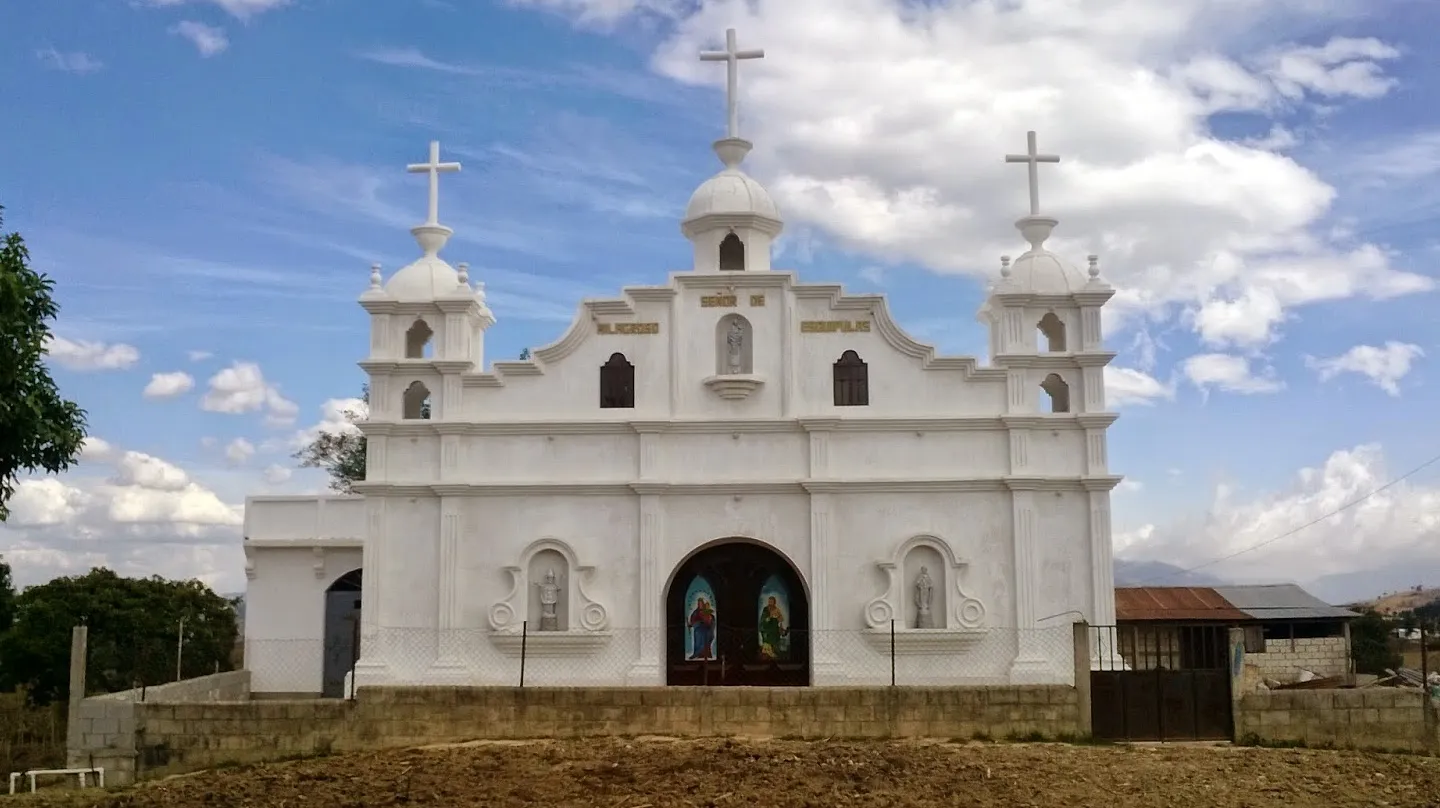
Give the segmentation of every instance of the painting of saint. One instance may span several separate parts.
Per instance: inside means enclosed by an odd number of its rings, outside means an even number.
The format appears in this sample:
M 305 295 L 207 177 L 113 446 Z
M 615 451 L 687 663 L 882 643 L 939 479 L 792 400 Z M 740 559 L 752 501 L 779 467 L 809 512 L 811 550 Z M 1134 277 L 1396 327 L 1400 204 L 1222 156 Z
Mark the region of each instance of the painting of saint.
M 779 661 L 787 659 L 789 655 L 790 631 L 789 592 L 783 581 L 776 576 L 771 576 L 762 586 L 760 592 L 760 609 L 758 625 L 759 637 L 759 654 L 762 659 Z
M 685 600 L 686 620 L 686 634 L 685 659 L 690 660 L 712 660 L 716 658 L 715 643 L 717 625 L 716 602 L 713 593 L 713 589 L 704 577 L 697 575 L 688 586 Z

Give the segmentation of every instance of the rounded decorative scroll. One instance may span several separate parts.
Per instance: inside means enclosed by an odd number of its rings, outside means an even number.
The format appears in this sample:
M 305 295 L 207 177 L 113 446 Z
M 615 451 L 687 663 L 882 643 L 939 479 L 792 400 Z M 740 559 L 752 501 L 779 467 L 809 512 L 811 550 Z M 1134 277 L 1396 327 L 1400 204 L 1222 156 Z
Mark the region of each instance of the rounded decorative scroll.
M 965 598 L 957 605 L 956 612 L 957 620 L 963 628 L 977 628 L 983 623 L 986 613 L 984 606 L 979 600 L 972 598 Z
M 865 617 L 867 625 L 872 628 L 878 628 L 889 625 L 894 618 L 894 610 L 891 604 L 883 599 L 877 599 L 870 602 L 865 608 Z
M 597 631 L 605 628 L 608 621 L 608 614 L 604 606 L 598 603 L 590 602 L 581 610 L 580 619 L 581 627 L 589 631 Z
M 507 602 L 500 602 L 493 605 L 489 612 L 489 621 L 493 629 L 498 631 L 511 625 L 515 619 L 515 611 Z

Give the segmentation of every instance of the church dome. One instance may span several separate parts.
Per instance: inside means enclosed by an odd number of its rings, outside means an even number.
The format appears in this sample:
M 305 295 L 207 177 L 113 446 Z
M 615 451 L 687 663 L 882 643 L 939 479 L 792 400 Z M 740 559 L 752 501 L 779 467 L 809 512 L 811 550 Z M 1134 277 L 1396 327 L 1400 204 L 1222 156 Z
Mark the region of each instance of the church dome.
M 1056 254 L 1044 249 L 1032 249 L 1019 256 L 1010 267 L 1009 281 L 1012 290 L 1044 295 L 1068 295 L 1082 290 L 1087 283 L 1083 273 Z
M 769 194 L 762 185 L 738 169 L 727 168 L 703 182 L 692 195 L 686 209 L 685 220 L 692 220 L 703 216 L 716 214 L 725 215 L 745 214 L 761 216 L 779 220 L 779 211 Z
M 460 283 L 457 270 L 438 256 L 423 256 L 418 260 L 396 272 L 384 286 L 385 292 L 399 301 L 426 301 L 452 294 Z
M 384 291 L 397 300 L 411 302 L 428 301 L 453 294 L 461 282 L 459 272 L 437 255 L 452 233 L 448 227 L 436 224 L 426 224 L 412 228 L 412 233 L 422 248 L 423 254 L 419 259 L 396 272 L 384 286 Z

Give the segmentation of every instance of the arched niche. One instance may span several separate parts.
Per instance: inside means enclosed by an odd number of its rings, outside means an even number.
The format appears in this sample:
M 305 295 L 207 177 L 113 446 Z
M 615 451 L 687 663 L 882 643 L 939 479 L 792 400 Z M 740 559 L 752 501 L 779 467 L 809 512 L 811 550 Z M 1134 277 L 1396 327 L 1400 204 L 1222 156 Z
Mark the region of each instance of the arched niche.
M 492 642 L 508 653 L 520 653 L 523 631 L 528 653 L 551 656 L 586 655 L 609 640 L 609 620 L 607 608 L 591 596 L 586 587 L 595 574 L 595 566 L 582 563 L 571 545 L 559 538 L 547 537 L 531 543 L 520 553 L 516 563 L 503 568 L 511 583 L 509 593 L 490 607 L 488 614 Z M 557 629 L 541 630 L 541 595 L 548 573 L 554 570 L 559 591 Z
M 423 420 L 431 418 L 431 392 L 422 381 L 416 380 L 409 385 L 402 394 L 402 418 L 408 420 Z
M 718 268 L 722 271 L 744 271 L 746 267 L 746 246 L 743 241 L 735 232 L 731 231 L 721 241 L 718 248 Z
M 1071 412 L 1070 390 L 1068 384 L 1059 373 L 1051 373 L 1046 376 L 1040 385 L 1048 400 L 1048 411 L 1054 414 L 1067 413 Z M 1047 409 L 1043 405 L 1041 409 Z
M 323 698 L 344 698 L 346 677 L 353 669 L 360 655 L 360 629 L 363 582 L 363 569 L 354 569 L 340 576 L 327 587 L 324 597 L 322 679 L 321 694 Z
M 434 332 L 424 318 L 417 318 L 405 333 L 405 358 L 410 359 L 428 358 L 431 353 L 431 346 Z
M 963 573 L 968 566 L 945 540 L 937 536 L 921 533 L 902 542 L 889 557 L 875 563 L 883 578 L 883 589 L 880 595 L 868 602 L 863 610 L 867 637 L 879 647 L 893 641 L 898 653 L 942 653 L 958 650 L 984 637 L 986 609 L 980 600 L 967 594 L 962 587 Z M 920 610 L 917 601 L 917 586 L 923 567 L 929 578 L 930 592 L 929 603 L 933 626 L 926 628 L 917 627 Z
M 737 313 L 731 313 L 719 318 L 716 328 L 716 374 L 721 376 L 732 375 L 744 375 L 753 373 L 753 361 L 754 341 L 753 328 L 749 320 Z
M 568 609 L 570 602 L 568 583 L 572 573 L 572 564 L 558 549 L 546 548 L 537 551 L 530 558 L 526 567 L 528 605 L 527 612 L 528 628 L 532 631 L 566 631 L 570 625 Z M 554 604 L 547 603 L 552 593 L 555 600 Z
M 1065 352 L 1067 348 L 1066 325 L 1054 311 L 1048 311 L 1037 323 L 1037 346 L 1040 352 Z

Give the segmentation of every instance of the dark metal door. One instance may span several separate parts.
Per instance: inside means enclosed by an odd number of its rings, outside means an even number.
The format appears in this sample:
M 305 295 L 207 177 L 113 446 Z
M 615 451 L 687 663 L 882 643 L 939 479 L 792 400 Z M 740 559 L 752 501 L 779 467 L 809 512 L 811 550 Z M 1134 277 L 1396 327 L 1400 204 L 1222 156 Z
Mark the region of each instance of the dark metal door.
M 1142 741 L 1224 740 L 1232 737 L 1233 731 L 1227 626 L 1220 625 L 1128 625 L 1092 628 L 1092 651 L 1100 651 L 1097 668 L 1091 671 L 1092 732 L 1098 739 Z

